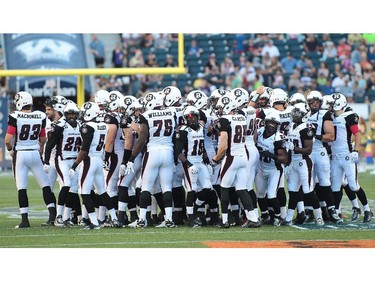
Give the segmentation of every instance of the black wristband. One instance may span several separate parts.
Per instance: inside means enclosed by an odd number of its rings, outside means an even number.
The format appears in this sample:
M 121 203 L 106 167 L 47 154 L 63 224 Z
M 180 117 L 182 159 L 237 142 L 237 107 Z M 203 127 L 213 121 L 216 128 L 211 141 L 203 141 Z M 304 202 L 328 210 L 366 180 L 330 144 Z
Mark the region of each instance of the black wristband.
M 321 135 L 317 135 L 314 137 L 318 140 L 322 140 L 323 136 Z
M 134 164 L 135 157 L 134 156 L 130 156 L 130 159 L 129 157 L 128 162 L 133 162 Z
M 104 161 L 108 161 L 112 153 L 105 151 L 105 154 Z
M 10 151 L 14 148 L 9 148 L 11 149 L 7 148 L 7 151 Z
M 208 157 L 204 157 L 206 158 L 203 158 L 203 163 L 207 165 L 210 164 L 210 161 Z
M 358 154 L 358 150 L 353 149 L 352 152 L 357 152 Z
M 122 160 L 122 164 L 125 164 L 126 165 L 130 158 L 132 153 L 132 150 L 124 149 L 123 159 Z
M 185 163 L 189 169 L 192 165 L 193 166 L 194 165 L 190 163 L 192 162 L 189 162 L 187 159 Z
M 75 161 L 71 167 L 71 169 L 75 171 L 76 167 L 77 168 L 78 165 Z

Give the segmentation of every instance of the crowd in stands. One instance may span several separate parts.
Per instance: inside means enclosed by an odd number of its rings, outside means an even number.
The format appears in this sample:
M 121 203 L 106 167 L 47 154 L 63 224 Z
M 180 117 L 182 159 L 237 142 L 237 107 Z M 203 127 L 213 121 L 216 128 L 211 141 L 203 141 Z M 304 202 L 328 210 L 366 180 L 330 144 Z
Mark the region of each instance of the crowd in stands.
M 349 102 L 371 102 L 375 100 L 375 43 L 374 34 L 356 34 L 184 34 L 185 42 L 185 65 L 187 72 L 181 80 L 175 75 L 135 75 L 127 77 L 99 77 L 97 87 L 109 90 L 117 88 L 121 91 L 136 96 L 140 96 L 146 92 L 159 90 L 168 84 L 178 86 L 184 94 L 196 88 L 209 94 L 215 88 L 232 89 L 236 87 L 242 87 L 251 92 L 260 85 L 283 88 L 291 95 L 296 92 L 304 93 L 316 89 L 325 94 L 340 92 L 344 94 Z M 177 56 L 168 51 L 177 38 L 177 34 L 147 34 L 119 34 L 119 44 L 114 46 L 112 60 L 113 67 L 161 67 L 177 65 Z M 211 42 L 218 38 L 226 43 L 225 54 Z M 198 70 L 188 62 L 197 60 L 199 64 Z M 157 52 L 163 48 L 166 52 Z

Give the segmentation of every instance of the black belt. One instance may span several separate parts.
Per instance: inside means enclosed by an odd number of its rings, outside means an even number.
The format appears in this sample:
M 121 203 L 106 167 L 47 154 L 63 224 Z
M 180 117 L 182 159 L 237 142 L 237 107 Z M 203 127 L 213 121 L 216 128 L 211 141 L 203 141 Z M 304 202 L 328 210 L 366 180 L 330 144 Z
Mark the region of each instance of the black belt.
M 64 160 L 72 160 L 77 158 L 75 157 L 71 157 L 63 159 Z
M 16 150 L 19 151 L 36 151 L 39 149 L 24 149 L 22 150 Z

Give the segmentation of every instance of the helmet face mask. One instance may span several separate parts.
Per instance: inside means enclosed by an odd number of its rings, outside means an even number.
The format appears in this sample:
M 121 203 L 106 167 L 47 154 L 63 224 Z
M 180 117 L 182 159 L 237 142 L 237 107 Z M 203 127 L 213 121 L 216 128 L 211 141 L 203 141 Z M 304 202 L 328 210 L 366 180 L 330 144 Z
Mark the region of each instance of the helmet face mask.
M 77 105 L 73 102 L 74 103 L 68 103 L 64 109 L 64 115 L 66 120 L 72 127 L 76 127 L 77 123 L 77 121 L 80 115 L 80 111 Z
M 100 90 L 95 93 L 94 102 L 99 106 L 100 110 L 107 110 L 108 108 L 108 104 L 109 92 L 106 90 Z
M 308 111 L 307 106 L 304 104 L 296 104 L 294 108 L 292 109 L 291 113 L 292 121 L 295 123 L 299 124 L 307 121 L 307 117 Z
M 278 113 L 274 112 L 271 112 L 267 114 L 264 120 L 265 124 L 265 130 L 269 135 L 273 135 L 277 131 L 278 127 L 280 124 L 281 123 L 280 116 Z
M 193 130 L 197 130 L 199 127 L 199 111 L 196 107 L 192 106 L 187 106 L 184 111 L 183 114 L 184 114 L 184 118 L 188 127 L 192 128 Z
M 321 107 L 323 100 L 323 98 L 320 92 L 318 91 L 311 91 L 307 96 L 307 101 L 311 111 L 312 111 L 313 114 L 318 111 Z
M 271 107 L 275 107 L 273 106 L 279 104 L 286 106 L 286 104 L 288 101 L 288 97 L 287 93 L 283 90 L 279 88 L 275 88 L 277 89 L 273 89 L 273 92 L 271 96 L 270 97 L 270 103 Z
M 164 103 L 164 105 L 168 107 L 176 104 L 180 101 L 181 97 L 182 97 L 181 92 L 177 87 L 173 86 L 166 86 L 162 91 L 162 92 L 165 96 Z

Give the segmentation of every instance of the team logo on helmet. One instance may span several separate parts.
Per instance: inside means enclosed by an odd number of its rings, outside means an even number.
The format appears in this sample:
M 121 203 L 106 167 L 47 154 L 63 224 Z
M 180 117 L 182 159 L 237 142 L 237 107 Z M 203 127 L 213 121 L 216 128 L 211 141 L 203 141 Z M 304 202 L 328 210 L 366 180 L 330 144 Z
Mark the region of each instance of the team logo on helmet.
M 332 94 L 332 98 L 335 100 L 341 99 L 340 98 L 340 94 Z
M 15 98 L 16 102 L 17 101 L 20 99 L 20 95 L 17 93 L 14 98 Z
M 129 106 L 130 105 L 132 104 L 132 99 L 130 98 L 125 98 L 124 101 L 125 105 Z
M 242 95 L 242 91 L 240 89 L 236 89 L 234 92 L 234 94 L 236 97 L 240 97 Z
M 110 94 L 109 98 L 111 101 L 115 101 L 117 99 L 117 95 L 113 93 L 111 94 Z
M 225 90 L 219 89 L 218 88 L 218 93 L 222 95 L 224 95 L 226 93 Z
M 152 101 L 153 97 L 153 95 L 151 94 L 147 94 L 145 97 L 145 99 L 147 102 Z
M 202 97 L 202 96 L 201 92 L 194 92 L 194 97 L 197 99 L 201 99 Z
M 88 102 L 84 104 L 83 107 L 86 111 L 87 110 L 91 108 L 92 107 L 91 103 L 88 103 Z
M 222 103 L 225 105 L 229 104 L 230 102 L 229 98 L 227 97 L 223 97 L 222 99 Z
M 171 93 L 171 88 L 170 87 L 166 87 L 163 91 L 164 94 L 167 95 Z

